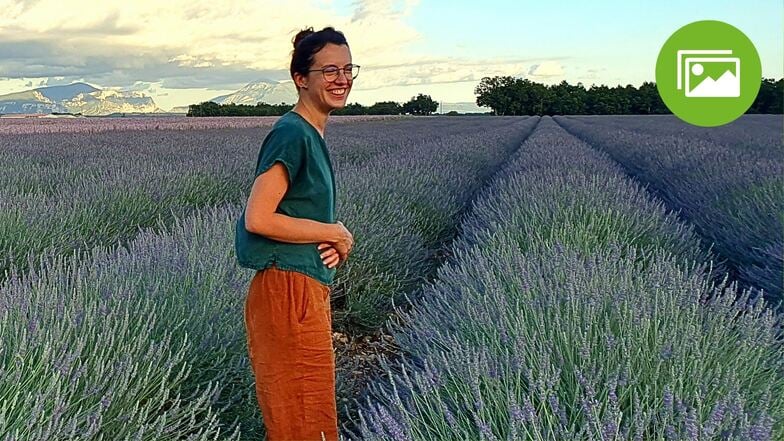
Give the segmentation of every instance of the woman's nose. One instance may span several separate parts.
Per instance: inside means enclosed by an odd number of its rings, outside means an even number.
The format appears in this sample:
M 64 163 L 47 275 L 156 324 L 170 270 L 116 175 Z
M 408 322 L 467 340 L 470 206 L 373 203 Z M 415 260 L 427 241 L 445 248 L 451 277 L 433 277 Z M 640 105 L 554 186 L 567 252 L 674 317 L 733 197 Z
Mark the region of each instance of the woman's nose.
M 345 73 L 346 72 L 342 69 L 338 71 L 338 76 L 335 80 L 334 82 L 340 84 L 347 84 L 349 81 L 349 76 Z

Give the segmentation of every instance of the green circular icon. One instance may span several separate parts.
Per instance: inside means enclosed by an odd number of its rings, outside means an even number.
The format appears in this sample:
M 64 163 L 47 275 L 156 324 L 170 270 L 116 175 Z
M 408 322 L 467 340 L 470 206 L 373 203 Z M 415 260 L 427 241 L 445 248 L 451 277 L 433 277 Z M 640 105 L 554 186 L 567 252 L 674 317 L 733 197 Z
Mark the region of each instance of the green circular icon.
M 746 112 L 756 98 L 761 82 L 761 65 L 758 53 L 750 39 L 738 29 L 721 21 L 706 20 L 691 23 L 680 28 L 669 37 L 661 49 L 656 64 L 656 85 L 659 93 L 666 106 L 679 118 L 690 124 L 708 127 L 721 125 L 731 122 Z

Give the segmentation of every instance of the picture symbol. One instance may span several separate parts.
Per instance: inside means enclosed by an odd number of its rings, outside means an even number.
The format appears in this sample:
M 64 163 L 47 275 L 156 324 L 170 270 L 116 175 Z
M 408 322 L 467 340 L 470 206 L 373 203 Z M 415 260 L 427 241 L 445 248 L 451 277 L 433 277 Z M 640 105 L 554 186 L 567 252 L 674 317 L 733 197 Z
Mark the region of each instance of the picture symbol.
M 727 56 L 732 54 L 732 50 L 698 50 L 677 50 L 676 76 L 677 74 L 676 86 L 677 90 L 684 90 L 686 98 L 714 98 L 719 97 L 723 98 L 730 97 L 735 98 L 740 97 L 740 58 Z

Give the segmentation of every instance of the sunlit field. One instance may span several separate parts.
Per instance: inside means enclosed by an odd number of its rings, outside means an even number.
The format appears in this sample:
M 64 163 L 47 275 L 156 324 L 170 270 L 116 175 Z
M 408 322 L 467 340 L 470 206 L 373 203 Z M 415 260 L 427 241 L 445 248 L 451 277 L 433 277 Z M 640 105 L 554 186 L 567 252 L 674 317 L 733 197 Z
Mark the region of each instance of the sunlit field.
M 338 269 L 331 296 L 341 433 L 348 440 L 784 440 L 784 343 L 782 307 L 784 264 L 784 156 L 781 116 L 747 115 L 726 126 L 704 129 L 663 116 L 451 117 L 331 117 L 325 133 L 337 185 L 337 217 L 355 236 L 352 258 Z M 233 228 L 248 198 L 260 145 L 277 117 L 166 118 L 1 119 L 0 135 L 0 440 L 260 440 L 265 435 L 247 352 L 243 306 L 253 271 L 236 265 Z

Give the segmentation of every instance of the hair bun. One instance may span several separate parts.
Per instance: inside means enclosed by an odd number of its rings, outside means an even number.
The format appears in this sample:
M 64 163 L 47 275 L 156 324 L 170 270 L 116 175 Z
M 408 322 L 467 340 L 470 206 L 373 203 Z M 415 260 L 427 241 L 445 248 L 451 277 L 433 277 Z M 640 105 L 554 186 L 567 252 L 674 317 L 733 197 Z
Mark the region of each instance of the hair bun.
M 293 45 L 295 49 L 297 46 L 303 39 L 312 34 L 315 33 L 313 27 L 309 27 L 304 29 L 297 33 L 293 40 Z

